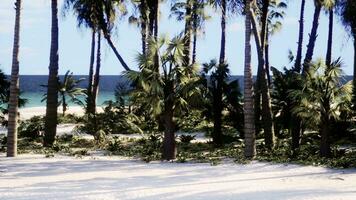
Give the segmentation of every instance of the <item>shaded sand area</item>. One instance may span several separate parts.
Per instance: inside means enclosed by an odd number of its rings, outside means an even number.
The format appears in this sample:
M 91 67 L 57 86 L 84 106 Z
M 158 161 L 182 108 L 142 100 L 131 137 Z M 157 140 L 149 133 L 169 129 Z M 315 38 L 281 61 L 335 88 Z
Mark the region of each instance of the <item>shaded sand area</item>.
M 205 164 L 173 163 L 161 162 L 145 163 L 140 161 L 117 157 L 86 157 L 82 158 L 66 157 L 45 158 L 41 155 L 22 155 L 14 159 L 5 158 L 3 153 L 0 157 L 0 199 L 12 200 L 53 199 L 88 200 L 123 200 L 136 199 L 155 200 L 160 199 L 227 200 L 231 199 L 240 200 L 356 200 L 356 169 L 342 170 L 334 170 L 318 167 L 291 165 L 270 164 L 257 162 L 245 165 L 241 165 L 226 161 L 224 165 L 212 166 Z

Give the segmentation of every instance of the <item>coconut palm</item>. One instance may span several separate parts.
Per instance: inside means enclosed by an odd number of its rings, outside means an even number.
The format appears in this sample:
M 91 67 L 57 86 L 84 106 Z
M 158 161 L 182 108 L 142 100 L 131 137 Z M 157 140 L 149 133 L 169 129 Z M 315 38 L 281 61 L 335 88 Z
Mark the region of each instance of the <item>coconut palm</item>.
M 226 62 L 226 30 L 227 16 L 230 14 L 237 14 L 242 12 L 242 9 L 244 1 L 240 0 L 209 0 L 209 2 L 215 9 L 219 9 L 221 12 L 221 35 L 220 52 L 219 63 L 222 64 Z
M 171 10 L 171 16 L 176 16 L 178 22 L 179 21 L 185 20 L 185 27 L 184 31 L 185 35 L 185 56 L 186 54 L 185 62 L 190 63 L 190 62 L 195 63 L 196 61 L 197 36 L 200 31 L 203 30 L 204 23 L 209 17 L 205 12 L 205 8 L 206 4 L 205 0 L 189 0 L 185 1 L 174 1 Z M 193 43 L 192 40 L 192 35 L 193 37 Z
M 66 0 L 64 3 L 64 10 L 66 11 L 73 10 L 74 14 L 77 16 L 78 26 L 87 28 L 91 29 L 92 35 L 91 44 L 91 48 L 89 70 L 89 75 L 87 91 L 87 103 L 86 112 L 90 114 L 95 114 L 95 98 L 93 95 L 94 68 L 95 52 L 95 38 L 98 31 L 98 20 L 101 15 L 98 8 L 97 2 L 90 0 Z
M 55 139 L 56 134 L 57 118 L 57 113 L 58 95 L 57 91 L 58 85 L 58 61 L 59 57 L 58 46 L 58 36 L 59 32 L 58 27 L 58 13 L 57 0 L 52 0 L 51 3 L 52 16 L 51 39 L 50 60 L 49 69 L 48 85 L 47 92 L 46 115 L 45 120 L 45 129 L 44 146 L 52 146 Z
M 160 38 L 156 41 L 154 38 L 150 39 L 147 54 L 140 54 L 137 59 L 140 67 L 140 72 L 127 72 L 127 76 L 133 81 L 137 82 L 136 89 L 133 94 L 136 98 L 140 98 L 146 102 L 147 109 L 154 115 L 159 117 L 162 121 L 164 126 L 164 133 L 162 158 L 166 160 L 173 160 L 176 156 L 175 133 L 176 128 L 173 118 L 179 114 L 186 111 L 192 101 L 197 98 L 198 90 L 200 88 L 195 85 L 199 80 L 197 67 L 193 66 L 187 68 L 184 64 L 184 41 L 181 36 L 178 36 L 169 41 L 164 38 Z M 156 52 L 163 52 L 159 54 L 159 66 L 155 65 L 154 57 L 157 56 Z
M 304 61 L 303 66 L 303 74 L 308 71 L 309 65 L 311 62 L 313 58 L 314 50 L 317 37 L 317 33 L 319 25 L 319 20 L 321 11 L 323 4 L 323 0 L 314 0 L 314 6 L 315 6 L 313 19 L 311 33 L 310 31 L 309 37 L 309 41 L 307 46 L 307 50 Z
M 301 0 L 301 6 L 299 22 L 299 31 L 298 44 L 296 57 L 294 67 L 293 69 L 297 72 L 300 73 L 301 69 L 302 61 L 303 41 L 304 35 L 304 22 L 305 4 L 305 0 Z
M 284 1 L 276 0 L 272 0 L 270 3 L 270 11 L 268 12 L 266 28 L 266 32 L 265 53 L 265 61 L 268 84 L 271 85 L 270 68 L 269 55 L 269 51 L 270 37 L 277 33 L 281 30 L 282 26 L 282 21 L 285 15 L 284 11 L 287 7 L 287 3 Z
M 62 104 L 62 113 L 64 117 L 68 107 L 67 97 L 71 98 L 70 99 L 69 101 L 79 105 L 83 106 L 84 104 L 80 98 L 78 97 L 87 95 L 86 94 L 86 90 L 78 87 L 79 83 L 83 81 L 85 79 L 80 79 L 76 80 L 74 77 L 72 72 L 68 71 L 67 71 L 62 81 L 59 81 L 59 86 L 58 90 L 60 97 L 59 104 Z
M 336 2 L 336 0 L 325 0 L 324 3 L 324 7 L 326 12 L 328 13 L 329 17 L 328 35 L 327 50 L 325 62 L 326 62 L 326 66 L 330 66 L 331 65 L 332 55 L 333 34 L 334 18 L 334 9 Z
M 261 7 L 262 12 L 260 17 L 261 28 L 259 27 L 257 22 L 257 18 L 255 14 L 258 10 L 257 8 L 251 9 L 250 8 L 252 26 L 253 28 L 253 33 L 257 47 L 258 59 L 257 86 L 256 93 L 261 93 L 262 101 L 262 124 L 264 132 L 266 147 L 272 149 L 274 146 L 274 139 L 275 141 L 274 131 L 273 118 L 271 102 L 270 93 L 268 82 L 265 59 L 265 53 L 266 41 L 267 27 L 269 8 L 270 4 L 270 0 L 264 0 L 262 3 L 262 9 Z M 255 105 L 256 109 L 260 107 L 259 100 L 257 99 Z M 259 95 L 256 94 L 257 98 L 259 98 Z
M 336 8 L 337 8 L 337 12 L 338 14 L 341 18 L 341 20 L 345 27 L 351 35 L 353 37 L 354 43 L 354 58 L 353 87 L 353 98 L 352 102 L 354 110 L 355 110 L 356 106 L 356 14 L 355 16 L 356 8 L 356 1 L 350 0 L 338 0 Z
M 17 137 L 18 115 L 18 110 L 19 88 L 19 62 L 18 57 L 19 53 L 20 31 L 21 4 L 21 0 L 16 0 L 15 5 L 16 16 L 15 19 L 14 38 L 13 49 L 12 68 L 11 72 L 10 91 L 10 97 L 8 105 L 9 105 L 8 131 L 7 146 L 7 157 L 13 157 L 17 156 Z
M 149 23 L 148 18 L 149 12 L 147 0 L 132 0 L 132 3 L 134 7 L 134 11 L 130 17 L 129 18 L 129 23 L 137 25 L 141 30 L 141 37 L 142 49 L 142 53 L 145 54 L 146 50 L 148 34 L 148 27 Z
M 292 109 L 293 113 L 301 117 L 305 123 L 312 127 L 316 125 L 321 136 L 320 151 L 320 156 L 327 157 L 331 156 L 330 140 L 333 121 L 340 119 L 340 109 L 345 109 L 351 101 L 351 96 L 352 86 L 351 81 L 343 85 L 342 82 L 342 73 L 340 60 L 336 60 L 329 66 L 325 66 L 325 62 L 319 61 L 311 65 L 308 71 L 304 75 L 304 80 L 301 85 L 303 89 L 291 90 L 290 95 L 298 104 Z
M 245 55 L 244 78 L 244 123 L 245 145 L 245 150 L 244 154 L 246 158 L 251 158 L 255 157 L 256 153 L 255 134 L 254 110 L 253 95 L 253 84 L 251 64 L 251 32 L 252 34 L 251 25 L 251 11 L 250 13 L 251 5 L 251 0 L 246 0 L 245 9 Z

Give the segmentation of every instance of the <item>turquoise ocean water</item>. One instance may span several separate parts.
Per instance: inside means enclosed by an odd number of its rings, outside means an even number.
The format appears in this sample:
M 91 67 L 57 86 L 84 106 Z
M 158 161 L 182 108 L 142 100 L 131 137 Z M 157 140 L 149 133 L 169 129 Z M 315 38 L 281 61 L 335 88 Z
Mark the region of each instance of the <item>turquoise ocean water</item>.
M 25 106 L 25 108 L 34 107 L 39 107 L 46 106 L 46 102 L 41 102 L 44 92 L 23 92 L 21 95 L 21 97 L 26 99 L 28 100 Z M 99 92 L 99 94 L 97 102 L 97 106 L 101 106 L 103 105 L 105 101 L 111 100 L 115 100 L 114 92 L 104 91 L 103 92 Z M 77 106 L 79 105 L 69 102 L 69 98 L 67 99 L 69 107 L 70 106 Z M 84 102 L 85 98 L 86 97 L 81 97 L 80 99 Z

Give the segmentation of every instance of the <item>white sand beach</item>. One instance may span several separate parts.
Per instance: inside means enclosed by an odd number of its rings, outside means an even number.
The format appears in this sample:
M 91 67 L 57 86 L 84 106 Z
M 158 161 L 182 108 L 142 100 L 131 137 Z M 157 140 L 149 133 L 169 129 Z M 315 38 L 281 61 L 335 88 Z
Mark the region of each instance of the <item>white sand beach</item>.
M 6 158 L 0 154 L 0 199 L 13 200 L 57 199 L 66 200 L 130 200 L 134 199 L 157 200 L 161 199 L 180 200 L 250 200 L 356 200 L 356 170 L 334 170 L 320 167 L 274 164 L 255 162 L 246 165 L 242 165 L 229 162 L 216 166 L 211 166 L 207 164 L 172 163 L 162 162 L 145 163 L 140 161 L 117 157 L 86 157 L 82 158 L 64 157 L 44 158 L 44 155 L 21 155 L 17 158 Z
M 20 115 L 20 119 L 23 120 L 29 119 L 34 116 L 44 116 L 46 112 L 46 107 L 42 106 L 40 107 L 33 107 L 23 108 L 19 109 Z M 72 114 L 79 115 L 79 116 L 84 114 L 84 111 L 82 107 L 78 106 L 70 106 L 66 112 L 66 114 Z M 58 109 L 58 114 L 62 113 L 62 109 L 60 106 Z M 98 111 L 100 111 L 102 109 L 98 107 Z

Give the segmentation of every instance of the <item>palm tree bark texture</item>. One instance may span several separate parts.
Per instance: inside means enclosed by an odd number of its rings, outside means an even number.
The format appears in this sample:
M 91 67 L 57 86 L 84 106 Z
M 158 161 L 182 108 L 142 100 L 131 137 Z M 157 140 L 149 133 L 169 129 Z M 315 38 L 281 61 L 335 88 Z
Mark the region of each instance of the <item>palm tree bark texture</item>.
M 10 91 L 9 108 L 8 127 L 7 150 L 7 157 L 13 157 L 17 156 L 17 143 L 18 109 L 19 85 L 19 56 L 20 28 L 21 6 L 21 0 L 17 0 L 15 3 L 15 9 L 16 15 L 15 19 L 14 38 L 13 48 L 12 67 L 11 74 Z

